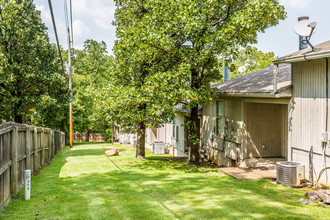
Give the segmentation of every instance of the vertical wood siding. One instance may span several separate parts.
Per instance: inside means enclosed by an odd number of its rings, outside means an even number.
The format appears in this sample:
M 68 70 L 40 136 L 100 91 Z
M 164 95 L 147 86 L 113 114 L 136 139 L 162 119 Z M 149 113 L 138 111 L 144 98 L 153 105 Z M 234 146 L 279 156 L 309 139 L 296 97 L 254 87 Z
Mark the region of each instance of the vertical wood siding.
M 326 104 L 326 63 L 325 59 L 319 59 L 317 60 L 294 63 L 292 67 L 293 97 L 291 102 L 289 130 L 290 141 L 289 146 L 290 159 L 292 160 L 301 162 L 305 164 L 306 178 L 309 177 L 309 151 L 313 145 L 313 151 L 318 154 L 313 154 L 314 171 L 317 175 L 324 166 L 324 159 L 322 155 L 323 153 L 323 145 L 320 139 L 320 133 L 326 131 L 326 113 L 329 108 Z M 325 173 L 321 178 L 320 183 L 326 184 L 326 176 Z M 330 149 L 327 145 L 325 154 L 330 155 Z M 328 155 L 326 158 L 328 166 L 330 162 L 330 158 Z M 328 120 L 328 133 L 330 130 L 329 117 Z M 328 169 L 327 173 L 330 178 L 330 172 Z
M 325 59 L 313 61 L 296 63 L 292 65 L 293 94 L 292 107 L 290 134 L 291 136 L 291 141 L 290 146 L 305 150 L 309 150 L 312 145 L 315 152 L 322 152 L 322 145 L 320 139 L 321 132 L 325 132 L 326 128 L 326 78 Z M 330 130 L 328 123 L 328 131 Z M 328 153 L 330 153 L 328 148 Z

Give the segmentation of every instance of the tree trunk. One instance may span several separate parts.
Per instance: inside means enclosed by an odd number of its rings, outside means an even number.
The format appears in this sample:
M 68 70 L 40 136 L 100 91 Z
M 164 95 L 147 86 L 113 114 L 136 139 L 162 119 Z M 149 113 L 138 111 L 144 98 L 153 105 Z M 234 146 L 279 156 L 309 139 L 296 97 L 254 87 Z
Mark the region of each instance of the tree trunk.
M 90 137 L 89 139 L 90 133 L 91 132 L 87 129 L 85 133 L 85 142 L 89 142 L 89 141 Z
M 188 137 L 190 141 L 190 157 L 189 159 L 190 163 L 198 165 L 200 163 L 199 144 L 199 134 L 198 115 L 198 106 L 191 108 L 191 112 L 189 118 L 189 124 L 188 129 L 189 127 L 188 133 Z
M 19 99 L 18 103 L 15 104 L 14 111 L 14 121 L 17 123 L 21 123 L 22 125 L 23 121 L 23 114 L 22 116 L 19 112 L 19 110 L 22 104 L 22 103 Z
M 112 126 L 112 144 L 114 144 L 114 140 L 115 138 L 114 134 L 115 130 L 115 126 Z
M 145 158 L 145 130 L 146 128 L 144 122 L 140 122 L 142 123 L 139 123 L 137 133 L 137 139 L 136 154 L 136 158 L 141 159 Z
M 21 123 L 19 124 L 23 123 L 23 119 L 22 115 L 15 113 L 14 119 L 16 123 Z

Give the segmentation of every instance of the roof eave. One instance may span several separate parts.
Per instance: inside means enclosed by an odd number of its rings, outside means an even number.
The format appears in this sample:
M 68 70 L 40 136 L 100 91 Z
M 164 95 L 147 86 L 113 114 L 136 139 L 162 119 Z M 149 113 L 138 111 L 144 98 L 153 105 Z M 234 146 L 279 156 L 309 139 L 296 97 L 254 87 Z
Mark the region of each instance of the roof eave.
M 324 58 L 326 57 L 330 57 L 330 51 L 324 51 L 326 52 L 313 53 L 296 56 L 287 58 L 280 58 L 276 60 L 273 61 L 274 64 L 287 63 L 291 63 L 305 61 L 316 59 Z
M 286 94 L 282 94 L 264 93 L 219 93 L 216 95 L 221 96 L 238 97 L 246 97 L 263 98 L 291 98 L 292 96 L 293 95 Z

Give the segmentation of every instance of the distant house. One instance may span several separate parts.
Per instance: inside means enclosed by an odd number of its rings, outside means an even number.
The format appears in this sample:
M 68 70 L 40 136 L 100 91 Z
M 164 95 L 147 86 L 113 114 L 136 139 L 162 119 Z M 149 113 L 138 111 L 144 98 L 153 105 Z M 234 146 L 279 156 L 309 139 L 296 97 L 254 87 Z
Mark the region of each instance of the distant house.
M 168 123 L 158 128 L 146 128 L 146 148 L 152 149 L 154 143 L 164 143 L 165 147 L 169 154 L 176 156 L 183 157 L 188 157 L 189 153 L 189 148 L 188 133 L 187 129 L 184 125 L 186 121 L 186 118 L 189 113 L 190 109 L 185 109 L 181 103 L 175 107 L 175 117 L 172 122 L 173 123 Z M 199 109 L 201 115 L 201 106 Z
M 210 103 L 203 107 L 201 141 L 203 147 L 207 149 L 208 154 L 208 158 L 220 165 L 227 166 L 248 166 L 249 158 L 269 157 L 288 158 L 287 149 L 288 134 L 287 136 L 288 107 L 292 94 L 292 90 L 290 68 L 290 64 L 284 64 L 279 66 L 279 71 L 277 85 L 273 84 L 274 74 L 274 64 L 268 67 L 263 69 L 234 79 L 215 86 L 217 90 L 216 98 Z

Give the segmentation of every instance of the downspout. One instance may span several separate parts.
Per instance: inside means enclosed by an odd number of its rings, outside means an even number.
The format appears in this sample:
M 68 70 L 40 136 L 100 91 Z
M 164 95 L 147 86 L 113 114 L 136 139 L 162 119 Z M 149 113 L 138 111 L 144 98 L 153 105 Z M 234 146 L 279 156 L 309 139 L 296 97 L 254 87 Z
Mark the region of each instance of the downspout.
M 277 92 L 277 82 L 279 69 L 279 65 L 278 67 L 279 64 L 274 64 L 274 72 L 273 87 L 273 94 L 276 94 Z
M 328 58 L 325 58 L 326 64 L 326 132 L 328 132 Z
M 328 77 L 329 71 L 328 72 L 329 67 L 328 62 L 328 58 L 325 58 L 326 64 L 326 132 L 328 132 L 328 118 L 329 114 L 328 101 L 329 96 L 328 91 L 328 87 L 329 87 L 328 83 L 329 75 Z M 326 158 L 326 149 L 328 145 L 329 147 L 329 140 L 326 145 L 325 143 L 323 147 L 324 166 L 325 169 L 327 167 Z M 328 185 L 328 173 L 326 169 L 326 185 Z

